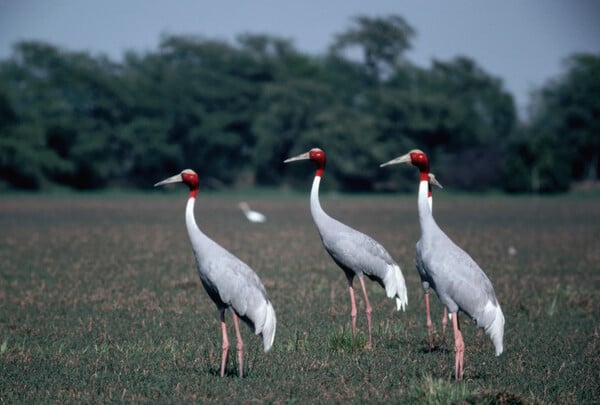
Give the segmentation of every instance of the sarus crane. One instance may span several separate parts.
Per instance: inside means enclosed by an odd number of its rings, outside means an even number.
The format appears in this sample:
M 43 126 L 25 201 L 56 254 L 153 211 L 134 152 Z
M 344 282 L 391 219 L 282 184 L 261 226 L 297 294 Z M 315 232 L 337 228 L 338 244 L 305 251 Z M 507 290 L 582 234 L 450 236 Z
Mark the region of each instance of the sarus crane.
M 310 197 L 310 205 L 311 213 L 324 247 L 334 261 L 344 272 L 348 283 L 351 305 L 351 319 L 353 333 L 355 333 L 357 313 L 353 283 L 354 278 L 358 277 L 364 295 L 368 328 L 368 347 L 372 347 L 372 308 L 369 301 L 364 280 L 364 276 L 380 284 L 386 291 L 387 297 L 396 299 L 397 310 L 404 310 L 407 303 L 407 292 L 404 278 L 399 266 L 379 243 L 369 236 L 350 227 L 329 216 L 321 207 L 319 200 L 319 186 L 326 164 L 326 157 L 324 151 L 318 148 L 314 148 L 307 152 L 287 159 L 283 162 L 286 163 L 302 160 L 310 160 L 316 163 L 317 168 L 313 182 Z
M 505 319 L 494 291 L 492 284 L 484 272 L 470 256 L 450 239 L 439 227 L 434 219 L 428 203 L 429 173 L 429 162 L 425 153 L 415 148 L 406 154 L 380 165 L 383 166 L 405 163 L 415 165 L 420 170 L 420 180 L 418 192 L 418 210 L 421 233 L 421 238 L 417 244 L 417 266 L 421 274 L 425 274 L 429 283 L 452 317 L 455 347 L 455 380 L 462 379 L 464 368 L 464 354 L 465 346 L 459 323 L 458 311 L 461 310 L 474 320 L 491 338 L 497 357 L 503 352 L 503 339 Z
M 222 337 L 222 355 L 220 375 L 224 376 L 229 344 L 225 320 L 225 310 L 230 309 L 232 313 L 237 340 L 237 348 L 239 376 L 243 377 L 243 342 L 239 327 L 239 317 L 243 320 L 255 334 L 262 336 L 264 351 L 269 351 L 273 345 L 276 329 L 276 317 L 274 309 L 268 297 L 264 286 L 258 276 L 250 267 L 228 251 L 212 240 L 199 229 L 195 220 L 194 211 L 195 202 L 199 189 L 199 177 L 192 169 L 187 169 L 178 174 L 155 184 L 154 187 L 172 183 L 182 182 L 189 187 L 189 196 L 185 212 L 185 221 L 189 237 L 195 257 L 198 271 L 201 282 L 209 296 L 215 304 L 220 314 Z

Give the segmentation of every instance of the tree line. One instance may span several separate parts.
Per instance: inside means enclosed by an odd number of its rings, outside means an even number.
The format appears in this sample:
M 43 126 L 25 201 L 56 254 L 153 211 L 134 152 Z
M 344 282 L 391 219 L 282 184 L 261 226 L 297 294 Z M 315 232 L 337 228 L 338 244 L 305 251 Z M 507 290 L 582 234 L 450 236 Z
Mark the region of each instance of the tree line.
M 12 56 L 0 62 L 0 188 L 43 189 L 59 186 L 82 190 L 122 187 L 146 188 L 155 181 L 189 167 L 198 171 L 205 187 L 305 185 L 306 168 L 283 166 L 284 158 L 318 146 L 328 153 L 327 188 L 347 191 L 412 189 L 414 180 L 412 171 L 378 169 L 379 164 L 416 147 L 429 153 L 433 170 L 445 185 L 467 190 L 501 189 L 510 192 L 556 192 L 568 190 L 574 181 L 597 177 L 600 172 L 600 55 L 576 54 L 567 60 L 564 74 L 548 82 L 532 96 L 527 123 L 518 121 L 514 100 L 500 79 L 488 73 L 469 57 L 457 57 L 447 61 L 435 60 L 428 68 L 418 67 L 405 58 L 416 32 L 401 16 L 375 17 L 360 16 L 353 19 L 348 29 L 335 37 L 324 55 L 309 55 L 298 51 L 290 40 L 259 34 L 241 34 L 234 43 L 194 36 L 162 36 L 158 49 L 145 53 L 127 52 L 120 62 L 86 52 L 67 51 L 48 43 L 27 41 L 14 44 Z

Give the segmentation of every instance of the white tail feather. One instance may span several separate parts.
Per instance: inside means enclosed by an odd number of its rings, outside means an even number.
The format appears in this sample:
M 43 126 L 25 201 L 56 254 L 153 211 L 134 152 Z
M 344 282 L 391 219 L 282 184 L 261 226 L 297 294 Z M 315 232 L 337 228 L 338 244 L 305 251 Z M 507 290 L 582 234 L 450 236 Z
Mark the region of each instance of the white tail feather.
M 270 302 L 267 300 L 265 311 L 265 316 L 264 323 L 261 330 L 256 330 L 257 335 L 260 333 L 263 339 L 264 351 L 265 352 L 269 351 L 273 345 L 276 329 L 276 319 L 275 312 Z
M 407 304 L 407 292 L 405 282 L 400 267 L 396 264 L 388 266 L 388 272 L 385 277 L 383 281 L 385 288 L 387 297 L 392 298 L 396 297 L 396 305 L 398 312 L 401 308 L 404 311 Z
M 503 337 L 505 320 L 501 309 L 499 305 L 495 304 L 491 301 L 487 301 L 480 323 L 478 319 L 478 326 L 484 328 L 485 333 L 489 335 L 495 348 L 495 353 L 498 357 L 503 351 Z

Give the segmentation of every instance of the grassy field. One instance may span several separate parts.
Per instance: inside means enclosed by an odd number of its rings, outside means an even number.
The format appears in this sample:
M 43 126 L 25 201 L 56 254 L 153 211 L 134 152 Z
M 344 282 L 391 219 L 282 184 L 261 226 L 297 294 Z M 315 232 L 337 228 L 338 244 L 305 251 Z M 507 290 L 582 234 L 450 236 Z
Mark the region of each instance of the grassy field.
M 199 283 L 184 224 L 185 187 L 176 187 L 177 193 L 128 196 L 4 196 L 0 197 L 0 403 L 160 402 L 279 403 L 335 402 L 366 403 L 600 403 L 600 198 L 555 197 L 551 198 L 452 196 L 438 191 L 434 209 L 438 224 L 481 265 L 493 283 L 506 318 L 504 354 L 495 358 L 490 340 L 463 315 L 463 331 L 466 345 L 464 382 L 453 383 L 453 346 L 451 329 L 441 336 L 441 308 L 434 297 L 432 309 L 436 328 L 436 350 L 427 350 L 423 295 L 413 261 L 414 246 L 419 236 L 415 196 L 323 196 L 322 205 L 330 214 L 381 241 L 401 266 L 410 291 L 407 312 L 398 312 L 379 286 L 368 283 L 373 310 L 374 349 L 364 349 L 366 322 L 362 297 L 359 293 L 358 336 L 349 334 L 349 299 L 343 273 L 324 252 L 309 213 L 308 196 L 246 197 L 252 206 L 269 216 L 266 225 L 247 224 L 236 206 L 242 195 L 200 195 L 196 208 L 197 223 L 209 235 L 246 262 L 261 276 L 277 311 L 278 327 L 273 351 L 263 354 L 261 341 L 243 326 L 246 348 L 244 378 L 238 378 L 235 355 L 230 356 L 225 379 L 219 377 L 221 339 L 217 311 Z

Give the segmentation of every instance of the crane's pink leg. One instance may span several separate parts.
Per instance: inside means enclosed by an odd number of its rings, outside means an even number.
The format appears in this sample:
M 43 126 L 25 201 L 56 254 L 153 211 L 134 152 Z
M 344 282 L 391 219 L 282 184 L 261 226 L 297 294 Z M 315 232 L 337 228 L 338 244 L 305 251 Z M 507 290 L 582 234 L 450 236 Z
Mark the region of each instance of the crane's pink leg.
M 442 329 L 442 335 L 445 336 L 445 332 L 447 324 L 448 316 L 447 308 L 445 306 L 443 309 Z
M 221 370 L 220 374 L 223 378 L 224 376 L 226 363 L 229 346 L 229 342 L 227 334 L 226 326 L 225 321 L 225 313 L 224 309 L 221 313 L 221 318 L 222 340 L 222 351 Z
M 368 325 L 368 343 L 367 347 L 370 348 L 372 347 L 372 332 L 371 334 L 372 326 L 372 320 L 371 318 L 372 308 L 369 301 L 368 297 L 364 280 L 364 277 L 359 277 L 359 281 L 360 281 L 365 300 L 366 306 L 366 313 Z
M 349 288 L 351 303 L 351 313 L 352 331 L 355 335 L 356 325 L 357 311 L 356 307 L 354 291 L 352 283 L 352 280 L 347 283 L 349 284 Z
M 463 374 L 464 370 L 464 353 L 465 347 L 463 338 L 458 319 L 458 312 L 452 313 L 452 319 L 454 332 L 455 346 L 455 377 L 457 381 L 462 379 Z
M 243 378 L 243 342 L 239 327 L 239 322 L 237 314 L 233 311 L 233 317 L 237 340 L 237 352 L 238 356 L 239 376 Z
M 429 350 L 431 351 L 433 348 L 432 334 L 431 333 L 432 323 L 430 313 L 429 292 L 425 292 L 426 317 L 426 321 L 428 337 Z

